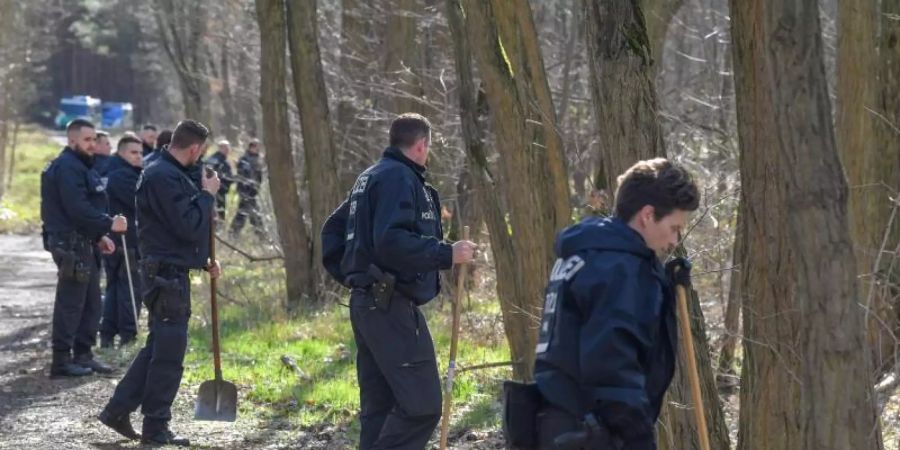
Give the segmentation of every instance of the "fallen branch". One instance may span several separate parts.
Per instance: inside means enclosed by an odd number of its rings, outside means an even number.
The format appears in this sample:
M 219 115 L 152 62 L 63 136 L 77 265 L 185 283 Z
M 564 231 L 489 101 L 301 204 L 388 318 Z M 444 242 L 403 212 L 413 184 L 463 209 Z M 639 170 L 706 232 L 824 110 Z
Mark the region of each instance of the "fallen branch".
M 252 262 L 261 262 L 284 259 L 283 255 L 278 255 L 262 257 L 253 256 L 234 245 L 230 243 L 217 234 L 216 237 L 217 240 L 230 249 L 234 251 L 243 256 Z
M 511 367 L 520 364 L 520 362 L 510 361 L 506 361 L 502 362 L 497 362 L 481 364 L 473 366 L 461 367 L 457 370 L 457 374 L 458 373 L 483 369 L 499 367 Z

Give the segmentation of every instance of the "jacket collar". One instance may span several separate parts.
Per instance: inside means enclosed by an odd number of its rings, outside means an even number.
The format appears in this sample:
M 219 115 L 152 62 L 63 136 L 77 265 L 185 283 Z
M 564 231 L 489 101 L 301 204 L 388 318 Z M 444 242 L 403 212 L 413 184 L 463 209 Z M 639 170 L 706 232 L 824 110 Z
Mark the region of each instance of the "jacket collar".
M 402 163 L 412 169 L 423 182 L 425 181 L 426 167 L 423 166 L 416 163 L 404 155 L 401 149 L 394 146 L 390 146 L 384 150 L 383 155 L 384 158 L 392 159 Z
M 62 152 L 68 152 L 77 159 L 82 162 L 85 166 L 89 168 L 93 167 L 94 160 L 93 155 L 86 155 L 68 146 L 66 146 Z

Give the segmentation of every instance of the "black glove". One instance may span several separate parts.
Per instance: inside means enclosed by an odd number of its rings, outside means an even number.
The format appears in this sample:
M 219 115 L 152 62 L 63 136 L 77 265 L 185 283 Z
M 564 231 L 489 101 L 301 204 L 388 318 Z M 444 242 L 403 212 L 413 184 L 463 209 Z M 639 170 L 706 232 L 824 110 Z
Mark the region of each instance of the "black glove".
M 690 287 L 691 283 L 690 272 L 691 272 L 692 264 L 688 259 L 680 257 L 676 257 L 666 263 L 665 268 L 666 273 L 670 281 L 675 285 L 680 285 L 686 287 Z

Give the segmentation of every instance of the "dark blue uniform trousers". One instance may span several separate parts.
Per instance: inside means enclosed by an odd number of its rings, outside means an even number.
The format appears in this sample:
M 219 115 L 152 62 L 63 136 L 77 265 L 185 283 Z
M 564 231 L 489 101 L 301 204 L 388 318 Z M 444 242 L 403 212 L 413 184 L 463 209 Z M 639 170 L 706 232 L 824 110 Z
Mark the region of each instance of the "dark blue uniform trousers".
M 395 295 L 387 312 L 375 308 L 370 293 L 354 289 L 351 294 L 350 310 L 351 322 L 357 347 L 357 371 L 360 394 L 361 450 L 390 449 L 421 450 L 425 447 L 440 419 L 442 406 L 441 387 L 432 339 L 423 315 L 415 304 L 405 298 Z
M 114 394 L 106 408 L 114 417 L 130 413 L 140 408 L 144 416 L 143 431 L 144 436 L 155 434 L 166 427 L 171 418 L 171 406 L 177 393 L 183 373 L 183 364 L 188 338 L 188 320 L 190 315 L 189 308 L 188 313 L 176 318 L 164 318 L 155 311 L 150 312 L 148 337 L 144 346 L 137 355 L 123 378 L 116 387 Z M 179 274 L 185 303 L 190 304 L 189 285 L 187 271 Z M 145 286 L 151 285 L 145 279 Z
M 124 253 L 119 248 L 115 253 L 104 258 L 107 284 L 103 302 L 103 312 L 100 327 L 100 336 L 110 340 L 118 334 L 123 341 L 135 339 L 137 332 L 137 324 L 136 319 L 140 314 L 142 285 L 137 267 L 137 261 L 131 258 L 132 282 L 134 283 L 135 303 L 137 310 L 137 317 L 132 309 L 131 295 L 129 291 L 127 270 L 124 258 Z
M 54 353 L 67 354 L 73 352 L 76 357 L 92 357 L 91 349 L 95 342 L 101 311 L 99 261 L 90 243 L 85 243 L 72 249 L 76 259 L 76 265 L 90 273 L 84 282 L 71 277 L 58 277 L 52 323 L 51 346 Z M 55 264 L 60 267 L 61 261 L 54 257 Z

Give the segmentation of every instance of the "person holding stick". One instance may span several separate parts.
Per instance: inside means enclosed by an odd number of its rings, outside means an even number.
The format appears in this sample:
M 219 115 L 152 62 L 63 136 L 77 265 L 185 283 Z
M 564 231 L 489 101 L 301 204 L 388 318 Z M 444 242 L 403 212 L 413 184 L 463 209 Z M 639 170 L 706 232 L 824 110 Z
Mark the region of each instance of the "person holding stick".
M 565 448 L 651 450 L 656 448 L 654 427 L 675 368 L 677 337 L 675 284 L 684 285 L 689 279 L 689 265 L 683 260 L 675 259 L 663 267 L 661 260 L 674 251 L 691 212 L 699 207 L 699 192 L 689 173 L 666 159 L 660 158 L 638 162 L 619 177 L 615 201 L 615 216 L 610 218 L 590 218 L 561 232 L 556 243 L 557 260 L 549 279 L 536 354 L 534 378 L 544 404 L 537 416 L 537 447 L 541 449 Z
M 171 407 L 180 385 L 188 336 L 188 321 L 191 313 L 189 269 L 209 270 L 209 276 L 214 279 L 219 276 L 221 269 L 218 262 L 209 258 L 211 223 L 213 219 L 215 195 L 219 189 L 219 179 L 214 172 L 202 177 L 202 189 L 198 188 L 191 176 L 194 167 L 205 149 L 209 131 L 202 123 L 185 119 L 176 126 L 169 148 L 144 170 L 138 182 L 135 202 L 144 291 L 143 299 L 149 313 L 149 333 L 145 344 L 134 360 L 99 417 L 100 422 L 125 437 L 151 444 L 190 446 L 189 440 L 170 431 Z M 144 417 L 142 432 L 139 436 L 130 425 L 130 414 L 140 407 Z
M 140 257 L 137 242 L 137 231 L 135 227 L 130 227 L 125 234 L 116 239 L 126 239 L 127 243 L 117 248 L 113 254 L 106 256 L 105 263 L 107 285 L 103 303 L 103 312 L 100 326 L 101 348 L 112 348 L 117 334 L 120 339 L 120 346 L 128 345 L 133 342 L 137 335 L 139 311 L 136 307 L 141 302 L 132 298 L 129 282 L 129 268 L 132 280 L 139 282 L 134 292 L 141 293 L 140 279 L 137 275 L 137 263 Z M 142 170 L 141 141 L 135 137 L 125 136 L 118 141 L 116 154 L 110 157 L 107 187 L 109 214 L 125 216 L 129 222 L 134 223 L 135 213 L 135 193 L 137 182 Z
M 441 417 L 442 405 L 441 389 L 433 343 L 425 319 L 419 308 L 437 295 L 441 287 L 438 272 L 472 260 L 477 245 L 465 239 L 452 244 L 444 242 L 440 216 L 441 207 L 436 190 L 424 181 L 431 136 L 431 124 L 420 114 L 407 113 L 397 117 L 390 126 L 390 144 L 380 161 L 363 172 L 357 179 L 349 195 L 325 223 L 322 232 L 323 264 L 332 277 L 351 289 L 350 318 L 357 347 L 357 373 L 360 390 L 361 424 L 360 449 L 396 449 L 419 450 L 424 449 Z

